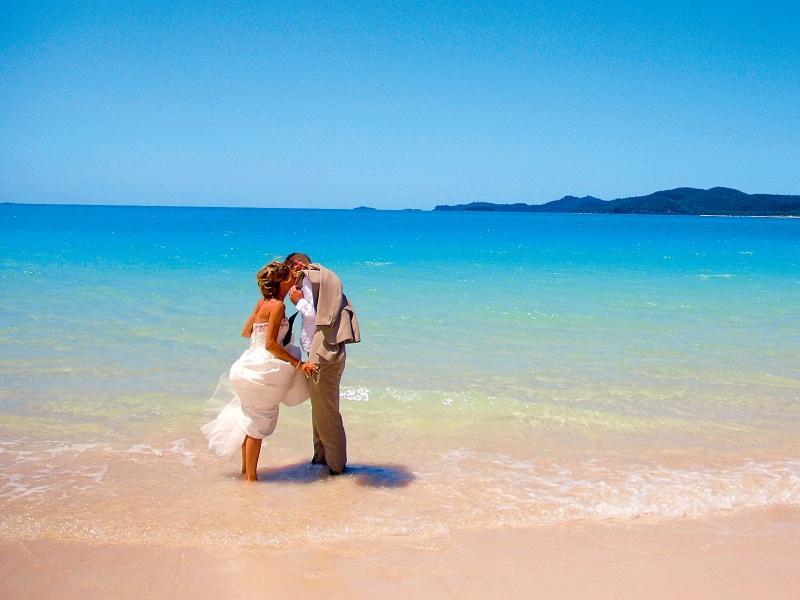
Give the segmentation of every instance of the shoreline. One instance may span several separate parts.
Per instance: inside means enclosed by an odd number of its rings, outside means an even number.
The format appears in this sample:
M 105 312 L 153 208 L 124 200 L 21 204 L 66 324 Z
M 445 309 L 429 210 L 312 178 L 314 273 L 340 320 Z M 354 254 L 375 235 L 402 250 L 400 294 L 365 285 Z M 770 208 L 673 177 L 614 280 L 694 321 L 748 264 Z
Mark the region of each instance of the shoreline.
M 234 548 L 92 543 L 48 539 L 0 541 L 0 595 L 9 598 L 139 598 L 143 597 L 198 598 L 304 597 L 323 593 L 329 598 L 406 597 L 410 592 L 439 597 L 516 597 L 669 598 L 740 597 L 791 598 L 800 581 L 800 508 L 785 506 L 698 519 L 588 523 L 522 529 L 468 530 L 427 537 L 393 537 L 379 540 L 318 544 L 284 550 L 259 547 Z

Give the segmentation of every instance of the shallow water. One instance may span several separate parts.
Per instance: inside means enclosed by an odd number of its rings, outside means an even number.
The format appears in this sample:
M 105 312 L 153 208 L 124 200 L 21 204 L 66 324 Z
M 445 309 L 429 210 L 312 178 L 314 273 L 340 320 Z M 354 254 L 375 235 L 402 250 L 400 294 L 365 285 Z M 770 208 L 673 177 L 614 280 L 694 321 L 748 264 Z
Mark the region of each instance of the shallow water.
M 1 205 L 0 212 L 0 532 L 6 536 L 37 535 L 193 543 L 244 543 L 278 545 L 319 540 L 439 532 L 460 528 L 541 525 L 585 519 L 669 518 L 800 502 L 800 226 L 799 220 L 683 217 L 40 206 Z M 206 452 L 198 430 L 206 402 L 219 376 L 245 346 L 238 333 L 257 296 L 253 274 L 267 260 L 299 248 L 338 272 L 360 316 L 364 342 L 349 348 L 343 403 L 353 474 L 335 480 L 304 464 L 310 455 L 308 406 L 284 410 L 262 457 L 262 485 L 244 486 L 237 481 L 237 466 L 218 462 Z

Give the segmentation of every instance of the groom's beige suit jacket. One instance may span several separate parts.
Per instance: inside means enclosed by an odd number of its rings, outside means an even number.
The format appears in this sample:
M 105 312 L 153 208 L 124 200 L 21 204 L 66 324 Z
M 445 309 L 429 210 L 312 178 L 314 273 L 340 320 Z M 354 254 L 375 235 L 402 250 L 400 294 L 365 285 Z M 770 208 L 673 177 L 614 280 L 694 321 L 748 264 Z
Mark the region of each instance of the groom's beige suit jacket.
M 318 264 L 312 264 L 303 273 L 310 280 L 315 304 L 317 329 L 313 338 L 309 352 L 310 361 L 316 363 L 320 360 L 333 361 L 342 349 L 342 344 L 360 342 L 360 331 L 356 315 L 353 307 L 344 293 L 341 281 L 335 273 Z

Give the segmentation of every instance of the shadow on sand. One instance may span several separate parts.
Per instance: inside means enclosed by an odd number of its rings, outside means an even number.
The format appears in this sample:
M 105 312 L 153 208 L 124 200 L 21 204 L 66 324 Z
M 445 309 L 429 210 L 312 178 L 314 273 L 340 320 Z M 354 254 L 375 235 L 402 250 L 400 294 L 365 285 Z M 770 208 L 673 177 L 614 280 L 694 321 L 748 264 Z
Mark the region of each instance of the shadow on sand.
M 412 472 L 402 465 L 387 464 L 383 465 L 359 464 L 348 464 L 344 473 L 338 477 L 354 479 L 357 484 L 370 487 L 391 488 L 405 487 L 415 478 Z M 274 483 L 310 483 L 331 477 L 326 466 L 306 463 L 300 463 L 259 470 L 259 481 Z

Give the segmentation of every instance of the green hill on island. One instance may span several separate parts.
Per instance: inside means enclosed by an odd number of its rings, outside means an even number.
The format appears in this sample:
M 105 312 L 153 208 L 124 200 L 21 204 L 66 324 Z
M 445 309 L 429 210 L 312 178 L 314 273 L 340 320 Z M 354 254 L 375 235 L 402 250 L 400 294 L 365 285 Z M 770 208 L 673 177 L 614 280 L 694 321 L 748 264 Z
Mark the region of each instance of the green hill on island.
M 542 204 L 499 204 L 479 202 L 455 205 L 437 205 L 434 211 L 522 212 L 567 213 L 648 214 L 759 216 L 800 216 L 800 195 L 748 194 L 731 188 L 715 187 L 707 190 L 685 187 L 660 191 L 644 196 L 604 200 L 591 196 L 578 197 L 570 196 Z

